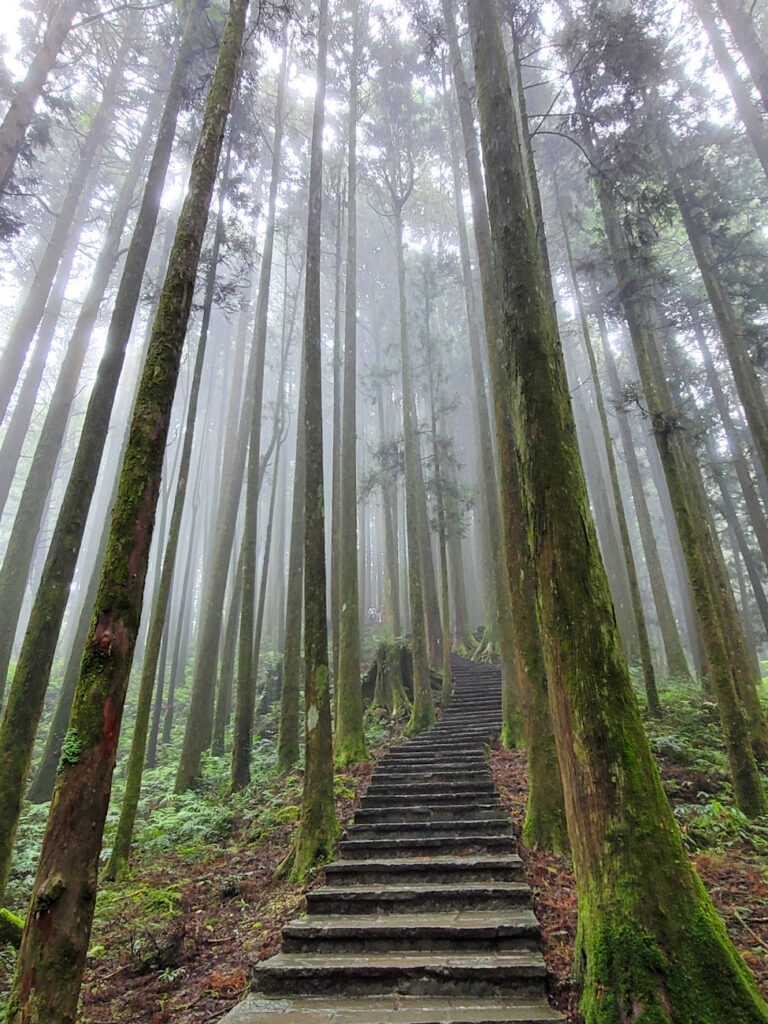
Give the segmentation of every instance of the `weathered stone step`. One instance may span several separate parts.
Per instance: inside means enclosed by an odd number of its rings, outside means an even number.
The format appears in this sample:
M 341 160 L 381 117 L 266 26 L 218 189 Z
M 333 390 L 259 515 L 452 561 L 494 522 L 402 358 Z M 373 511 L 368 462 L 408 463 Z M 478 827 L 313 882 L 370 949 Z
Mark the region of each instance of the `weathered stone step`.
M 449 733 L 437 737 L 433 740 L 416 742 L 404 749 L 411 752 L 427 753 L 449 751 L 447 752 L 476 753 L 482 750 L 488 743 L 493 731 L 485 729 L 465 739 L 459 747 L 450 737 Z
M 386 774 L 430 771 L 434 770 L 445 771 L 449 770 L 458 778 L 464 771 L 488 771 L 488 763 L 483 754 L 479 753 L 463 760 L 451 759 L 429 755 L 394 758 L 389 758 L 380 762 L 378 767 Z
M 326 877 L 330 885 L 351 884 L 379 884 L 389 879 L 394 884 L 444 883 L 462 883 L 466 881 L 490 882 L 511 880 L 521 874 L 522 866 L 519 856 L 513 852 L 495 853 L 478 852 L 461 856 L 436 855 L 430 856 L 381 856 L 364 859 L 340 859 L 326 866 Z
M 512 907 L 530 905 L 531 889 L 525 882 L 510 880 L 453 880 L 447 883 L 439 881 L 403 883 L 398 880 L 388 884 L 359 882 L 353 885 L 334 884 L 336 879 L 329 879 L 329 884 L 309 891 L 306 896 L 308 914 L 365 914 L 457 910 L 467 909 L 508 911 Z
M 462 804 L 473 806 L 477 804 L 487 804 L 493 802 L 495 795 L 486 788 L 479 790 L 472 789 L 463 791 L 446 790 L 436 789 L 426 793 L 415 790 L 409 793 L 403 793 L 401 788 L 396 792 L 386 791 L 378 792 L 369 790 L 361 800 L 361 807 L 367 808 L 391 806 L 395 804 L 406 807 L 417 806 L 438 807 L 445 804 L 457 805 Z
M 415 797 L 422 796 L 426 798 L 433 794 L 444 792 L 448 789 L 453 793 L 468 792 L 479 794 L 488 794 L 494 792 L 493 782 L 488 774 L 484 780 L 471 780 L 455 779 L 448 784 L 444 781 L 423 781 L 387 780 L 381 783 L 374 777 L 369 787 L 366 795 L 391 793 L 394 797 Z
M 561 1015 L 549 1007 L 545 1000 L 531 997 L 497 998 L 433 996 L 429 997 L 394 994 L 366 997 L 292 996 L 270 997 L 252 994 L 227 1014 L 221 1024 L 550 1024 L 555 1021 L 562 1021 Z
M 363 822 L 356 821 L 346 829 L 345 839 L 359 839 L 382 838 L 393 836 L 417 838 L 438 837 L 445 837 L 458 834 L 483 835 L 510 835 L 511 831 L 508 818 L 497 811 L 496 816 L 483 819 L 473 818 L 462 818 L 413 821 L 404 820 Z
M 283 928 L 282 950 L 287 953 L 334 952 L 438 951 L 485 952 L 506 951 L 514 949 L 536 949 L 540 936 L 539 923 L 530 908 L 507 911 L 471 911 L 394 914 L 390 915 L 315 915 L 292 921 Z
M 508 818 L 500 802 L 496 799 L 482 804 L 474 802 L 438 804 L 431 806 L 419 805 L 407 806 L 401 805 L 360 807 L 355 813 L 354 824 L 414 822 L 466 820 L 478 821 L 499 820 L 507 824 Z
M 298 994 L 342 993 L 346 996 L 394 992 L 416 995 L 491 995 L 520 992 L 543 995 L 546 968 L 541 953 L 530 951 L 510 951 L 487 955 L 456 953 L 449 956 L 425 953 L 369 954 L 279 954 L 255 966 L 255 980 L 260 990 L 268 994 L 278 994 L 285 991 Z
M 362 860 L 376 858 L 392 858 L 421 856 L 425 857 L 440 854 L 475 853 L 489 851 L 515 851 L 516 843 L 511 833 L 506 835 L 474 831 L 472 832 L 455 832 L 444 835 L 407 836 L 372 838 L 353 838 L 342 840 L 339 844 L 339 853 L 342 858 L 349 860 Z
M 465 785 L 473 782 L 480 783 L 493 782 L 488 767 L 464 770 L 459 773 L 453 770 L 448 770 L 438 767 L 422 767 L 417 774 L 415 772 L 387 770 L 377 771 L 371 785 L 383 786 L 406 783 L 415 775 L 414 781 L 421 785 L 434 782 L 444 784 L 449 783 L 452 787 L 458 781 Z

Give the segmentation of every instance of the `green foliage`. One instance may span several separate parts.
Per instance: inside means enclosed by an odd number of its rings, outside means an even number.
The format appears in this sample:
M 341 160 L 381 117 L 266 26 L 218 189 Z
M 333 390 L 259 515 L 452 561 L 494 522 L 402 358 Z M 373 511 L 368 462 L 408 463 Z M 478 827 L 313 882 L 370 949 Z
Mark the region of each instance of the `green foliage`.
M 768 855 L 768 816 L 752 820 L 735 807 L 729 806 L 717 800 L 711 800 L 703 806 L 687 805 L 675 808 L 675 814 L 679 821 L 684 840 L 689 849 L 698 851 L 706 849 L 720 850 L 737 845 L 744 845 L 761 855 Z

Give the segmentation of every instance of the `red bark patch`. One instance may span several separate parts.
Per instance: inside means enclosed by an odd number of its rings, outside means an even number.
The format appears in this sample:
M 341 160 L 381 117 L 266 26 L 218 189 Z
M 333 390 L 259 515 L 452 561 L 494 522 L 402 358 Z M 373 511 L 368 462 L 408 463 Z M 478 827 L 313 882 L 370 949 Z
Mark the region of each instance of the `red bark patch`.
M 102 736 L 98 750 L 99 761 L 102 761 L 114 755 L 119 738 L 121 715 L 121 707 L 117 706 L 110 695 L 108 695 L 104 706 Z

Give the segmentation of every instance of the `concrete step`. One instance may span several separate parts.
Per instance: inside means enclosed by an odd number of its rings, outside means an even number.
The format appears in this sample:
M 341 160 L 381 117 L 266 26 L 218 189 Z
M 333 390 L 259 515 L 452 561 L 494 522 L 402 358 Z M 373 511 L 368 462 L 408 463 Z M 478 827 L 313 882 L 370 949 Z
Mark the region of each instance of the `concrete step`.
M 415 856 L 424 857 L 443 854 L 463 854 L 506 851 L 513 852 L 516 848 L 516 842 L 510 830 L 506 835 L 494 833 L 472 832 L 461 833 L 453 832 L 444 834 L 416 836 L 396 836 L 369 838 L 353 838 L 342 840 L 339 844 L 339 856 L 347 860 L 369 860 L 375 858 L 411 858 Z
M 346 829 L 344 838 L 351 840 L 397 837 L 410 838 L 445 838 L 458 834 L 483 835 L 511 835 L 511 830 L 508 818 L 504 814 L 497 812 L 496 816 L 484 819 L 470 818 L 453 818 L 413 821 L 404 820 L 363 822 L 356 821 Z
M 362 806 L 355 812 L 354 823 L 362 825 L 379 823 L 383 824 L 405 822 L 447 821 L 459 820 L 476 822 L 490 820 L 508 821 L 507 815 L 498 799 L 494 799 L 482 804 L 474 802 L 437 804 L 433 806 L 419 805 Z
M 269 997 L 251 994 L 224 1017 L 220 1024 L 548 1024 L 564 1019 L 543 1000 L 530 997 L 500 998 L 432 996 L 428 997 L 394 994 L 365 997 L 293 996 Z
M 416 882 L 401 882 L 394 878 L 390 884 L 381 881 L 365 883 L 362 879 L 356 884 L 339 884 L 333 879 L 329 879 L 329 884 L 309 891 L 306 896 L 308 914 L 383 914 L 426 911 L 485 910 L 509 911 L 510 907 L 530 907 L 531 891 L 527 883 L 511 879 L 471 880 Z
M 358 884 L 381 884 L 389 880 L 395 885 L 429 882 L 446 884 L 451 883 L 461 884 L 465 881 L 490 882 L 511 880 L 521 875 L 522 865 L 519 855 L 513 852 L 489 853 L 479 852 L 460 856 L 437 855 L 427 856 L 382 856 L 363 859 L 340 859 L 325 866 L 328 885 Z
M 293 954 L 281 953 L 255 966 L 255 980 L 260 990 L 268 994 L 299 994 L 342 993 L 347 996 L 397 992 L 412 995 L 465 995 L 488 996 L 521 992 L 543 996 L 546 969 L 541 953 L 530 951 L 510 951 L 496 954 L 453 953 L 449 956 L 428 953 L 366 954 Z
M 540 936 L 539 923 L 530 908 L 506 911 L 470 911 L 393 914 L 389 915 L 314 915 L 295 920 L 284 927 L 282 949 L 285 953 L 342 952 L 431 951 L 492 952 L 520 949 L 537 949 Z

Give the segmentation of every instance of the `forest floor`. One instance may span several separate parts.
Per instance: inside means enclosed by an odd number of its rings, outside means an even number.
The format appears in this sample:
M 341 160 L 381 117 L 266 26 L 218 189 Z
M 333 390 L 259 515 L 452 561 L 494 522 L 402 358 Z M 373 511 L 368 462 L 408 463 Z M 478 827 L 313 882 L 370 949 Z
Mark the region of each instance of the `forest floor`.
M 132 878 L 119 884 L 106 884 L 100 892 L 82 995 L 81 1024 L 212 1024 L 247 993 L 252 964 L 278 951 L 281 926 L 304 910 L 304 888 L 274 881 L 273 872 L 289 850 L 300 798 L 301 772 L 278 778 L 263 740 L 264 754 L 255 756 L 254 781 L 246 792 L 226 798 L 221 787 L 226 775 L 223 758 L 218 779 L 201 792 L 172 798 L 161 795 L 165 777 L 160 770 L 155 794 L 151 775 L 138 833 Z M 664 724 L 647 723 L 666 789 L 692 857 L 730 933 L 768 999 L 768 820 L 750 822 L 732 808 L 715 708 L 695 692 L 677 689 L 666 694 Z M 576 899 L 569 861 L 520 846 L 528 881 L 532 886 L 552 982 L 552 996 L 571 1024 L 580 1024 L 579 990 L 569 979 L 576 926 Z M 391 724 L 369 717 L 369 759 L 336 777 L 337 819 L 343 824 L 351 820 L 378 758 L 401 733 L 405 722 Z M 524 752 L 493 748 L 490 765 L 519 839 L 527 793 Z M 14 952 L 0 950 L 0 1010 Z M 322 885 L 322 870 L 310 886 Z M 45 805 L 35 813 L 44 821 Z

